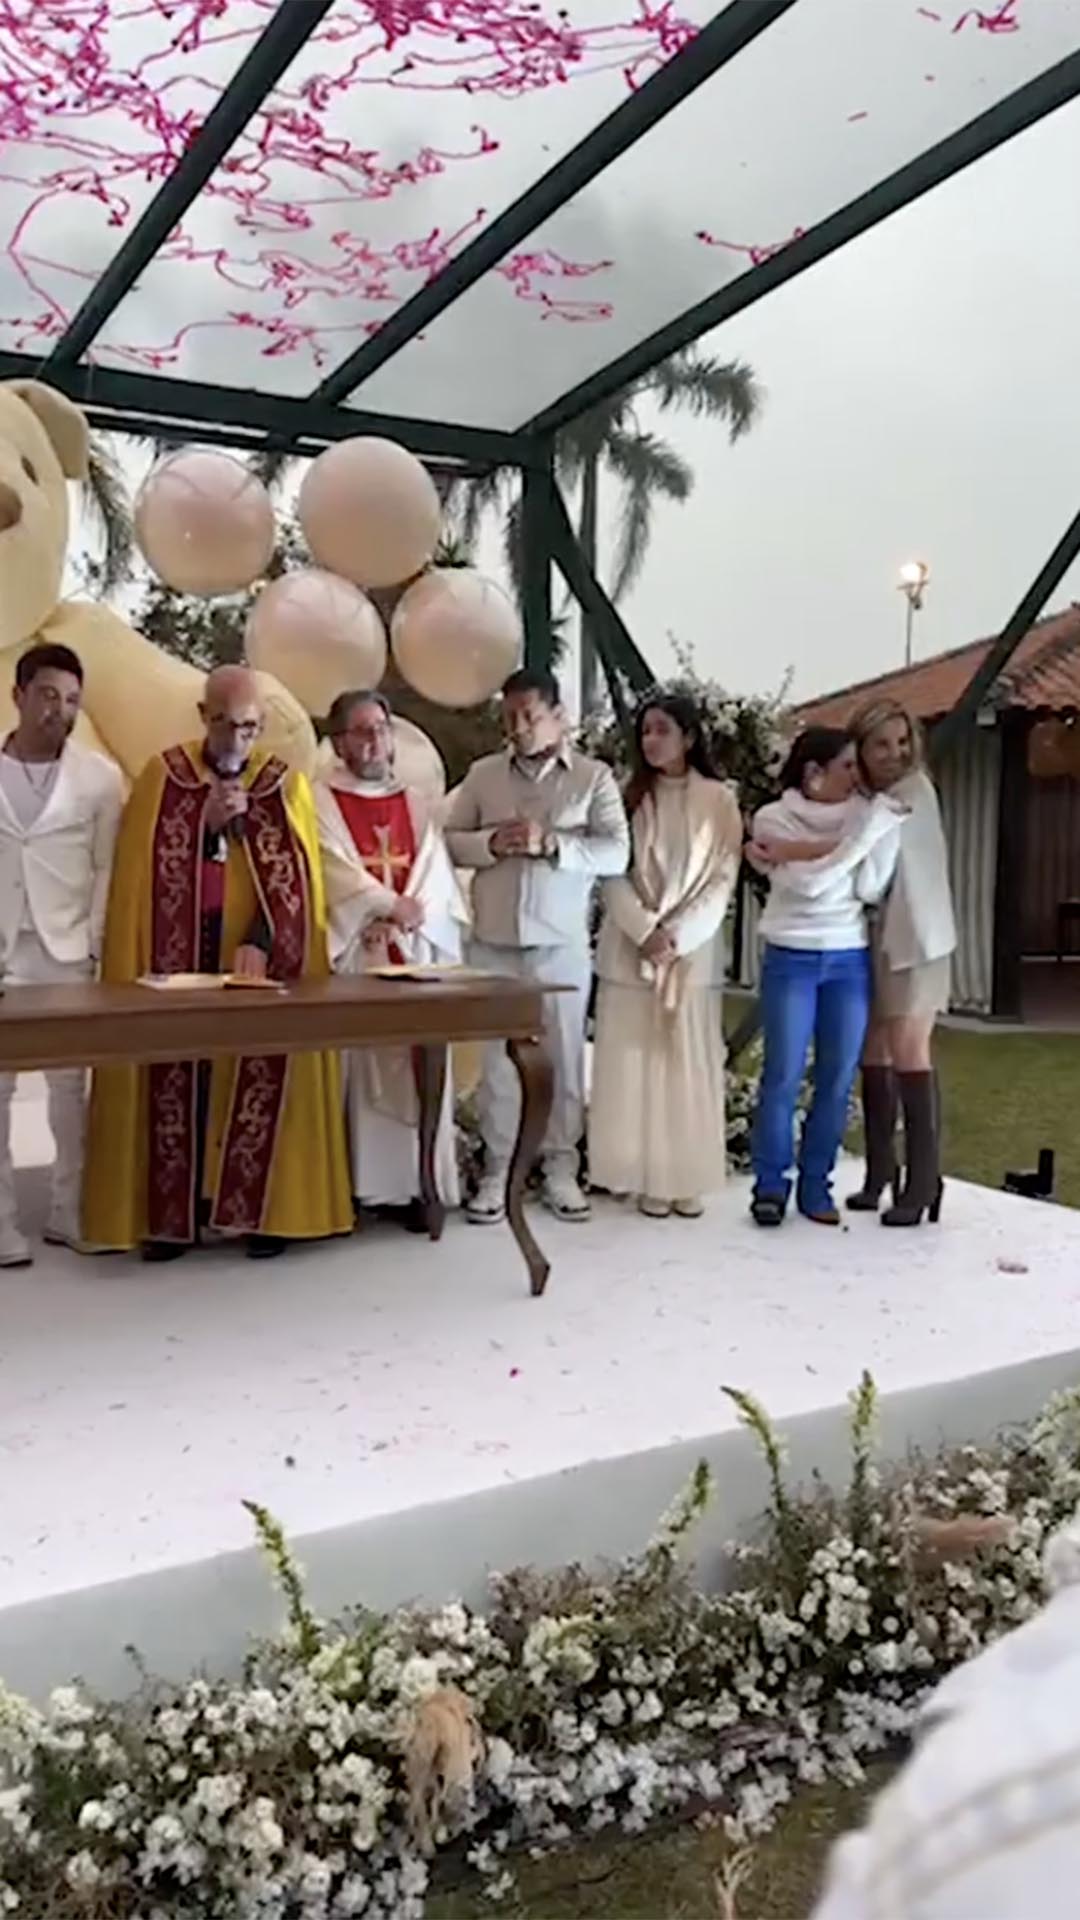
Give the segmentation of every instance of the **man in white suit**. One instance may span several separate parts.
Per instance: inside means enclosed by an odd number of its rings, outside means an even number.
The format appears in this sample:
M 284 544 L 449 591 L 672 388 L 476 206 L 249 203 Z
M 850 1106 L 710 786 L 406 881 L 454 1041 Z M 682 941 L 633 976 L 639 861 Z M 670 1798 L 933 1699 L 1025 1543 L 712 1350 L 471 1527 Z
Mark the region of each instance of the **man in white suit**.
M 123 801 L 122 777 L 113 763 L 69 739 L 81 704 L 83 670 L 77 655 L 64 645 L 38 644 L 18 660 L 14 696 L 19 721 L 0 749 L 0 956 L 5 986 L 67 984 L 94 978 L 99 958 L 114 847 Z M 45 1238 L 49 1243 L 77 1246 L 85 1113 L 85 1074 L 79 1068 L 48 1073 L 48 1117 L 56 1149 Z M 0 1268 L 30 1265 L 31 1248 L 19 1225 L 10 1143 L 10 1110 L 16 1075 L 0 1072 Z
M 395 773 L 391 710 L 381 694 L 361 689 L 337 697 L 327 720 L 336 764 L 314 785 L 328 909 L 331 963 L 336 971 L 350 973 L 389 963 L 459 965 L 465 909 L 437 820 L 421 795 L 405 786 Z M 418 1199 L 418 1098 L 412 1060 L 407 1049 L 367 1049 L 345 1054 L 345 1086 L 354 1198 L 363 1206 L 394 1215 L 414 1231 L 425 1230 L 425 1220 Z M 436 1144 L 435 1178 L 444 1205 L 457 1205 L 459 1194 L 453 1127 L 453 1090 L 449 1075 Z

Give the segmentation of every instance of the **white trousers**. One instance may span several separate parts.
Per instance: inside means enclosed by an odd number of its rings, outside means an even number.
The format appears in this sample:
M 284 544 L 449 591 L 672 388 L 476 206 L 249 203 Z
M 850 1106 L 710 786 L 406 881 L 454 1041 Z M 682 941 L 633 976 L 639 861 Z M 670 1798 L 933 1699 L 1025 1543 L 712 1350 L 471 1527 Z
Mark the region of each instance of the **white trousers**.
M 418 1127 L 377 1109 L 366 1095 L 363 1054 L 355 1050 L 342 1055 L 345 1087 L 347 1128 L 352 1170 L 352 1192 L 365 1205 L 405 1206 L 419 1193 Z M 452 1068 L 448 1060 L 446 1091 L 436 1139 L 435 1178 L 438 1195 L 446 1207 L 457 1207 L 460 1199 L 456 1157 Z
M 588 946 L 494 947 L 474 940 L 468 958 L 472 966 L 542 984 L 563 986 L 571 991 L 545 996 L 543 1035 L 552 1055 L 554 1086 L 551 1116 L 542 1151 L 546 1170 L 576 1172 L 579 1146 L 584 1129 L 585 1027 L 592 967 Z M 486 1046 L 478 1099 L 479 1122 L 486 1149 L 486 1171 L 503 1172 L 511 1160 L 520 1116 L 520 1087 L 503 1042 Z
M 55 1069 L 46 1074 L 48 1120 L 56 1149 L 52 1175 L 50 1215 L 68 1226 L 78 1222 L 86 1114 L 86 1072 L 82 1069 Z M 4 986 L 74 984 L 94 977 L 92 962 L 64 963 L 52 959 L 35 932 L 20 931 L 4 969 Z M 12 1101 L 17 1075 L 0 1071 L 0 1225 L 15 1225 L 17 1218 L 17 1200 L 10 1142 Z

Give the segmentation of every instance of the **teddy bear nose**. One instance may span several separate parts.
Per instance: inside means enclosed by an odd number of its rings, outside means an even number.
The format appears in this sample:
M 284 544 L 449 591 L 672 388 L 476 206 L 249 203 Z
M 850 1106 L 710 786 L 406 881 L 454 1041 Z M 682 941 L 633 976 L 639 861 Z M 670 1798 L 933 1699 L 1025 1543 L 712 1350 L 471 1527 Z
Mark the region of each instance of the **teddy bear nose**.
M 0 482 L 0 533 L 16 526 L 22 518 L 22 503 L 19 496 L 14 489 L 5 483 Z

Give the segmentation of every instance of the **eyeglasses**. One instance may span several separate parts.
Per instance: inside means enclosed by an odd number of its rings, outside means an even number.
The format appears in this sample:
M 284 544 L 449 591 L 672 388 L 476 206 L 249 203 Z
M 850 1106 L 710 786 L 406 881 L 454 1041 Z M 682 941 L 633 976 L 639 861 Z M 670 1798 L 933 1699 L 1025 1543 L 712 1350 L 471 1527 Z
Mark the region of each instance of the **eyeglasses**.
M 206 721 L 207 727 L 247 738 L 255 738 L 259 732 L 261 723 L 257 720 L 236 721 L 224 715 L 208 715 Z
M 360 741 L 375 740 L 385 738 L 390 732 L 389 722 L 380 721 L 347 728 L 336 734 L 334 738 L 345 738 Z

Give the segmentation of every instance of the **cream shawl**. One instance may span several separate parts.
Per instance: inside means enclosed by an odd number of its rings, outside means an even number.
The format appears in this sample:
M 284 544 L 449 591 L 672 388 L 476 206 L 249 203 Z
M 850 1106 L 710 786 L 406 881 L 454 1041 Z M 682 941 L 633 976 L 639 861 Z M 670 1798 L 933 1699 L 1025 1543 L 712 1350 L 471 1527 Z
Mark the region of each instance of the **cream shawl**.
M 637 807 L 631 823 L 633 856 L 630 874 L 606 882 L 603 890 L 606 913 L 596 969 L 602 978 L 650 985 L 670 1011 L 677 1008 L 688 985 L 709 980 L 708 951 L 720 930 L 737 878 L 742 840 L 742 822 L 734 790 L 691 770 L 684 781 L 664 787 L 659 805 L 651 793 Z M 660 926 L 669 931 L 678 949 L 674 961 L 658 967 L 641 957 L 640 945 Z M 673 831 L 682 807 L 682 831 Z

